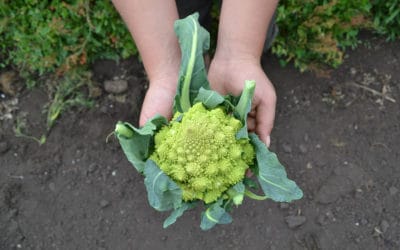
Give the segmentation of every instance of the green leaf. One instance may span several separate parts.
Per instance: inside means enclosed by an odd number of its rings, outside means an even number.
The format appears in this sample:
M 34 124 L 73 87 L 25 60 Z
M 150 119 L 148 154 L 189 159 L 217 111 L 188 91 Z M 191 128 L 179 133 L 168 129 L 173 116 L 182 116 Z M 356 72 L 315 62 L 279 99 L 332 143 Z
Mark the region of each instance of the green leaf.
M 182 191 L 178 185 L 173 181 L 157 166 L 155 162 L 149 159 L 146 162 L 144 170 L 145 177 L 144 181 L 148 195 L 148 201 L 152 207 L 159 211 L 167 211 L 172 209 L 176 209 L 181 207 L 182 201 Z
M 260 140 L 256 134 L 252 133 L 249 135 L 251 142 L 255 148 L 258 167 L 259 167 L 259 172 L 257 177 L 262 189 L 267 197 L 275 201 L 280 202 L 288 202 L 302 198 L 303 194 L 302 190 L 299 188 L 295 182 L 287 178 L 286 172 L 284 168 L 279 161 L 276 155 L 268 150 L 264 143 Z
M 242 122 L 243 126 L 237 133 L 236 136 L 237 139 L 246 138 L 248 138 L 247 120 L 247 116 L 251 109 L 252 97 L 253 99 L 255 88 L 255 81 L 251 80 L 246 80 L 244 88 L 237 105 L 235 108 L 234 113 L 235 117 L 239 119 Z
M 177 219 L 178 218 L 183 215 L 183 213 L 187 210 L 194 208 L 197 204 L 198 203 L 188 203 L 184 202 L 186 203 L 182 203 L 182 205 L 171 213 L 171 215 L 164 221 L 163 228 L 166 228 L 171 225 L 175 223 Z
M 232 222 L 232 217 L 227 213 L 223 207 L 221 207 L 223 201 L 221 199 L 209 206 L 206 211 L 202 213 L 201 225 L 200 226 L 202 230 L 206 230 L 210 229 L 216 225 L 217 224 L 228 224 Z
M 239 182 L 228 190 L 227 193 L 232 200 L 235 205 L 239 205 L 242 204 L 244 196 L 245 190 L 245 184 L 244 186 L 243 182 Z
M 192 106 L 200 88 L 209 89 L 209 84 L 207 79 L 207 75 L 204 63 L 203 54 L 209 49 L 210 37 L 208 32 L 202 27 L 200 25 L 198 21 L 198 12 L 185 18 L 176 21 L 174 27 L 176 33 L 179 41 L 182 54 L 181 64 L 177 89 L 177 93 L 175 97 L 174 111 L 185 112 Z
M 197 96 L 195 100 L 194 101 L 195 103 L 200 102 L 202 102 L 208 109 L 212 109 L 222 104 L 225 100 L 226 99 L 217 92 L 212 90 L 203 89 L 205 88 L 201 87 Z
M 148 121 L 142 128 L 138 129 L 126 122 L 118 122 L 116 126 L 115 133 L 125 154 L 127 158 L 133 165 L 137 170 L 138 172 L 142 173 L 145 166 L 145 162 L 149 156 L 151 152 L 149 151 L 152 149 L 153 137 L 156 131 L 160 129 L 163 125 L 167 124 L 167 120 L 163 117 L 158 115 Z

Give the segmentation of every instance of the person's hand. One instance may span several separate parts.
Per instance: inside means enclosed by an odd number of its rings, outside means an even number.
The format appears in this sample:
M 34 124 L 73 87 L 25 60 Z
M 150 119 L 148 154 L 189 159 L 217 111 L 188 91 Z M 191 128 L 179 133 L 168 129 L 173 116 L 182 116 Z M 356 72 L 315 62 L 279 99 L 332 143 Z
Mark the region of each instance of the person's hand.
M 143 126 L 146 122 L 157 114 L 159 114 L 165 117 L 169 120 L 172 116 L 173 102 L 176 91 L 177 81 L 177 76 L 167 76 L 169 77 L 160 78 L 156 80 L 151 81 L 142 106 L 139 122 L 139 126 Z
M 270 134 L 273 127 L 274 119 L 275 115 L 276 95 L 274 88 L 272 84 L 264 72 L 258 60 L 248 59 L 222 59 L 214 58 L 210 66 L 208 77 L 212 88 L 222 94 L 226 94 L 239 95 L 242 91 L 246 80 L 256 80 L 256 86 L 255 92 L 253 100 L 251 112 L 249 113 L 247 122 L 249 131 L 257 133 L 261 140 L 269 147 L 270 141 Z

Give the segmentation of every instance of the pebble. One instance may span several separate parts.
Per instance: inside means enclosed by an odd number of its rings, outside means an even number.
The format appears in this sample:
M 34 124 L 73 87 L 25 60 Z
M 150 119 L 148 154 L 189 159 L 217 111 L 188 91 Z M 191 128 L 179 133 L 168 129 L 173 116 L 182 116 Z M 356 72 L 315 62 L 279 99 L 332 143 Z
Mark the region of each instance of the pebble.
M 319 225 L 324 226 L 328 224 L 329 222 L 327 216 L 323 215 L 325 214 L 320 214 L 317 218 L 317 222 Z
M 106 200 L 101 200 L 100 203 L 101 208 L 104 208 L 110 205 L 110 202 Z
M 364 218 L 362 218 L 360 222 L 361 225 L 364 226 L 368 224 L 368 220 Z
M 395 187 L 393 186 L 389 188 L 389 191 L 390 195 L 396 195 L 398 193 L 398 189 Z
M 307 153 L 307 148 L 304 144 L 300 144 L 299 147 L 300 152 L 304 154 Z
M 306 217 L 304 216 L 298 216 L 293 215 L 285 217 L 285 220 L 288 225 L 289 228 L 293 229 L 302 225 L 306 222 Z
M 55 183 L 51 182 L 51 184 L 50 182 L 48 186 L 51 191 L 54 192 L 56 191 L 56 188 Z
M 382 220 L 380 224 L 381 231 L 384 233 L 387 231 L 390 226 L 389 224 L 386 220 Z
M 336 219 L 333 214 L 332 211 L 328 210 L 325 214 L 328 219 L 333 222 L 337 221 L 336 220 Z
M 288 144 L 283 144 L 282 147 L 284 152 L 287 153 L 291 153 L 292 151 L 292 149 L 290 145 Z
M 4 154 L 5 153 L 10 149 L 10 145 L 5 141 L 1 142 L 0 143 L 0 154 Z
M 128 89 L 128 82 L 125 80 L 108 80 L 104 82 L 104 88 L 108 93 L 115 94 L 120 94 L 124 92 Z
M 95 163 L 93 163 L 89 165 L 88 170 L 89 173 L 93 173 L 98 167 L 99 166 Z
M 103 113 L 108 113 L 108 111 L 107 106 L 103 106 L 100 108 L 100 112 Z
M 281 209 L 288 209 L 289 207 L 289 203 L 283 202 L 282 203 L 281 202 L 279 206 L 280 208 Z

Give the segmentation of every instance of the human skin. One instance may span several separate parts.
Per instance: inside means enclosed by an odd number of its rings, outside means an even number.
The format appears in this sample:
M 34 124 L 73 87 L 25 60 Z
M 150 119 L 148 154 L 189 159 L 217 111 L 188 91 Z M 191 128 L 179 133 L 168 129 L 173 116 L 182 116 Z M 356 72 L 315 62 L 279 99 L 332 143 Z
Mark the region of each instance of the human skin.
M 255 131 L 266 144 L 270 143 L 270 134 L 273 127 L 275 112 L 276 95 L 272 84 L 262 69 L 260 62 L 268 26 L 278 1 L 274 0 L 254 0 L 250 1 L 234 0 L 226 0 L 222 3 L 216 52 L 207 74 L 212 88 L 222 94 L 228 94 L 239 95 L 243 88 L 245 80 L 256 80 L 256 88 L 251 111 L 248 118 L 248 127 L 250 131 Z M 144 66 L 149 78 L 149 87 L 144 100 L 138 125 L 143 126 L 145 122 L 156 114 L 160 114 L 168 118 L 172 117 L 172 106 L 177 84 L 181 56 L 178 41 L 173 29 L 173 23 L 179 18 L 175 0 L 112 0 L 124 20 L 135 41 L 143 61 Z

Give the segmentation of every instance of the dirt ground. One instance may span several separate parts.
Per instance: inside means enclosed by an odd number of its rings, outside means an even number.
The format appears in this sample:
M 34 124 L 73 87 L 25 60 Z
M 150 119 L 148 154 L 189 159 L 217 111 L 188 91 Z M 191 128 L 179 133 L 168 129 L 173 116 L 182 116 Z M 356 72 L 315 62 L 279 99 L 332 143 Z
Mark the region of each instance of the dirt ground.
M 4 95 L 0 96 L 0 103 L 15 107 L 7 109 L 14 118 L 3 116 L 0 122 L 0 249 L 352 249 L 400 249 L 400 47 L 400 42 L 389 43 L 365 34 L 364 43 L 354 51 L 349 51 L 344 64 L 332 72 L 329 78 L 319 78 L 311 73 L 300 73 L 291 66 L 281 68 L 277 59 L 269 55 L 262 64 L 276 87 L 278 98 L 275 128 L 272 134 L 272 148 L 287 168 L 288 174 L 304 191 L 304 198 L 291 204 L 245 200 L 244 204 L 233 211 L 233 224 L 217 226 L 206 233 L 199 228 L 201 208 L 189 211 L 168 229 L 162 229 L 162 222 L 169 214 L 154 211 L 148 204 L 143 179 L 128 162 L 114 138 L 106 144 L 106 138 L 118 120 L 137 122 L 146 82 L 141 65 L 133 60 L 120 63 L 105 61 L 93 65 L 94 78 L 100 83 L 117 78 L 128 80 L 128 92 L 117 96 L 104 92 L 93 109 L 64 113 L 51 132 L 45 144 L 41 146 L 31 139 L 14 137 L 15 117 L 24 117 L 27 131 L 38 137 L 44 130 L 45 118 L 41 107 L 49 100 L 42 90 L 25 91 L 16 99 Z

